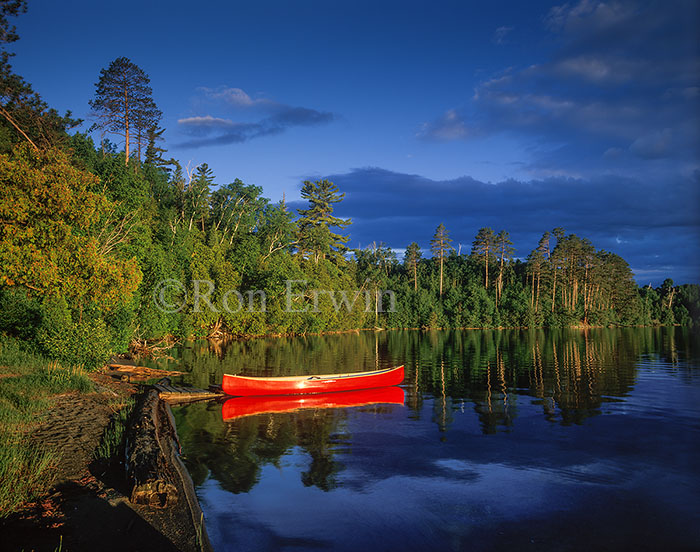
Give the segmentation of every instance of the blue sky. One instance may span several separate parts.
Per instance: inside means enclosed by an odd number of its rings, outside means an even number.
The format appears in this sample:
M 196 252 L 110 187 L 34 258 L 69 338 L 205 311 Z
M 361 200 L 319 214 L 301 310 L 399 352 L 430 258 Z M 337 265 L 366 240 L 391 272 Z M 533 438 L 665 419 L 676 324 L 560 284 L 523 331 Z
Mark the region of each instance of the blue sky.
M 657 284 L 670 275 L 677 283 L 700 282 L 700 173 L 698 165 L 700 117 L 700 9 L 695 1 L 451 2 L 205 2 L 195 11 L 191 2 L 99 2 L 30 0 L 28 13 L 15 20 L 21 40 L 13 46 L 15 67 L 53 107 L 86 117 L 99 72 L 118 56 L 127 56 L 149 74 L 156 101 L 163 113 L 167 149 L 184 164 L 208 163 L 221 184 L 237 178 L 263 187 L 266 196 L 276 200 L 284 193 L 294 208 L 303 179 L 330 178 L 348 195 L 336 212 L 355 221 L 350 229 L 353 246 L 382 241 L 399 250 L 414 240 L 426 249 L 437 225 L 443 221 L 455 242 L 467 249 L 480 226 L 509 230 L 520 257 L 526 257 L 543 232 L 558 226 L 592 240 L 596 247 L 620 254 L 630 263 L 640 284 Z

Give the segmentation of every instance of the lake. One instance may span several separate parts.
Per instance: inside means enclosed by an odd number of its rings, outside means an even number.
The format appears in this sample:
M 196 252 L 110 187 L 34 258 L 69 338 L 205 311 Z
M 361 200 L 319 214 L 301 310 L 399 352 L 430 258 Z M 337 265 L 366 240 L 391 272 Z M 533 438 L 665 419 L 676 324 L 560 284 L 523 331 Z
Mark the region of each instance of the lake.
M 515 550 L 700 549 L 700 341 L 697 334 L 676 327 L 553 331 L 392 331 L 241 341 L 215 346 L 206 342 L 193 342 L 174 351 L 185 381 L 199 387 L 221 382 L 223 372 L 265 376 L 349 372 L 406 364 L 406 379 L 398 392 L 304 405 L 285 403 L 243 405 L 239 398 L 223 403 L 199 403 L 173 408 L 187 467 L 193 477 L 214 550 L 500 550 L 510 546 Z

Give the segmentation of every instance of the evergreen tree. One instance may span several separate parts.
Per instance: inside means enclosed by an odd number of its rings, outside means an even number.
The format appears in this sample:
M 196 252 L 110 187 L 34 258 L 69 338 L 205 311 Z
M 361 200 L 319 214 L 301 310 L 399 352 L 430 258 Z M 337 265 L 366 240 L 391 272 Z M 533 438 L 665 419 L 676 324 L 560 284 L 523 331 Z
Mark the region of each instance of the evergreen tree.
M 10 152 L 15 144 L 21 141 L 26 141 L 37 151 L 47 150 L 52 147 L 63 146 L 69 139 L 66 130 L 78 125 L 81 121 L 72 119 L 70 111 L 62 118 L 55 110 L 50 108 L 23 78 L 14 73 L 9 61 L 14 54 L 3 50 L 0 54 L 0 152 Z M 10 24 L 8 17 L 14 17 L 26 12 L 26 2 L 22 0 L 1 0 L 0 5 L 0 47 L 18 40 L 19 37 L 14 26 Z
M 314 182 L 304 181 L 301 191 L 301 197 L 309 201 L 309 208 L 297 210 L 300 216 L 298 221 L 299 231 L 298 250 L 301 255 L 310 254 L 316 264 L 327 255 L 338 259 L 347 249 L 345 245 L 350 238 L 330 231 L 330 227 L 344 229 L 351 224 L 351 219 L 343 219 L 333 216 L 333 204 L 341 201 L 345 197 L 345 193 L 339 193 L 337 186 L 326 179 Z
M 550 241 L 551 235 L 549 232 L 545 232 L 540 240 L 536 249 L 531 252 L 527 259 L 527 272 L 531 280 L 531 294 L 530 307 L 536 315 L 539 311 L 540 293 L 542 279 L 549 261 L 550 255 Z
M 443 268 L 445 259 L 452 248 L 450 244 L 453 241 L 449 238 L 449 234 L 443 223 L 440 223 L 431 241 L 431 250 L 434 257 L 438 260 L 440 269 L 440 282 L 439 293 L 442 297 L 443 289 Z
M 167 151 L 166 149 L 157 145 L 157 142 L 164 140 L 162 136 L 165 130 L 156 124 L 148 128 L 146 135 L 147 145 L 145 152 L 144 164 L 152 166 L 169 172 L 175 165 L 176 161 L 171 158 L 166 160 L 163 156 Z
M 504 229 L 496 236 L 495 243 L 496 247 L 495 251 L 500 260 L 499 265 L 499 273 L 497 283 L 497 298 L 496 296 L 497 305 L 501 298 L 503 287 L 503 274 L 505 261 L 512 261 L 512 257 L 514 250 L 508 233 Z
M 101 70 L 99 80 L 96 84 L 95 98 L 88 102 L 96 119 L 95 128 L 124 137 L 126 158 L 124 163 L 128 163 L 131 152 L 132 142 L 136 142 L 137 154 L 140 160 L 141 148 L 145 141 L 149 129 L 157 126 L 162 114 L 153 100 L 149 77 L 142 69 L 125 57 L 119 57 L 110 63 L 109 67 Z
M 419 261 L 422 255 L 421 249 L 416 242 L 413 242 L 407 247 L 404 258 L 404 263 L 408 272 L 413 275 L 414 285 L 414 291 L 417 291 L 418 287 L 417 269 Z
M 485 288 L 488 289 L 489 283 L 489 273 L 490 257 L 494 254 L 495 246 L 495 235 L 493 230 L 487 226 L 479 230 L 473 243 L 472 250 L 472 255 L 480 259 L 483 259 L 485 268 Z
M 0 3 L 0 44 L 5 44 L 17 41 L 19 37 L 16 32 L 15 26 L 10 24 L 7 18 L 9 16 L 17 16 L 27 12 L 26 0 L 3 0 Z

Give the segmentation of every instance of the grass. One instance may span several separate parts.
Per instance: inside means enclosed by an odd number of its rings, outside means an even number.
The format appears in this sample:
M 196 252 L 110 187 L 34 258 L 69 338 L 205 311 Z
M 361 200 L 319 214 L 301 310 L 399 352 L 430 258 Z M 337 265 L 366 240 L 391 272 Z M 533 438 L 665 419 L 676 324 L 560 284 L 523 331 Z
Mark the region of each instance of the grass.
M 128 419 L 133 409 L 135 400 L 133 398 L 129 398 L 123 401 L 115 402 L 110 404 L 115 413 L 111 420 L 102 437 L 100 444 L 95 451 L 94 455 L 95 459 L 107 461 L 114 458 L 123 450 L 124 442 L 124 436 Z
M 51 406 L 51 398 L 55 395 L 71 391 L 87 392 L 93 390 L 94 386 L 81 366 L 63 366 L 38 354 L 21 341 L 0 335 L 0 518 L 5 517 L 18 510 L 24 504 L 42 493 L 51 485 L 53 478 L 52 468 L 59 460 L 56 454 L 40 444 L 30 443 L 26 436 L 41 418 L 42 413 Z
M 53 469 L 59 458 L 49 450 L 38 448 L 23 440 L 21 435 L 9 436 L 4 434 L 0 438 L 0 519 L 16 511 L 35 496 L 39 495 L 51 485 L 53 478 Z

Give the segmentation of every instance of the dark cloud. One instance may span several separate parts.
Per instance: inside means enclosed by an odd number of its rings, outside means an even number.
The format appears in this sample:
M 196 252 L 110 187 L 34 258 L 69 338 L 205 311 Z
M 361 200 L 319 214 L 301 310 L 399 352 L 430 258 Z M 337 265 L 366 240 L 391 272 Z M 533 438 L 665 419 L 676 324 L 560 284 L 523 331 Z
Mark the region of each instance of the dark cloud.
M 603 176 L 590 179 L 554 178 L 528 181 L 508 180 L 495 184 L 485 183 L 466 176 L 451 180 L 433 180 L 417 175 L 403 174 L 377 168 L 366 168 L 328 176 L 347 197 L 335 207 L 337 216 L 352 218 L 353 224 L 349 229 L 353 247 L 365 246 L 374 241 L 382 241 L 399 250 L 414 240 L 427 250 L 438 223 L 443 222 L 448 229 L 456 247 L 461 243 L 464 251 L 468 251 L 479 228 L 486 226 L 509 232 L 517 250 L 515 254 L 523 259 L 534 248 L 543 232 L 561 226 L 568 232 L 590 239 L 596 247 L 617 253 L 629 262 L 641 283 L 658 283 L 666 277 L 682 282 L 700 282 L 700 172 L 684 177 L 680 176 L 663 182 L 613 176 Z M 301 202 L 289 203 L 292 209 L 304 207 Z
M 207 117 L 193 117 L 179 120 L 178 124 L 183 132 L 193 137 L 190 141 L 181 142 L 178 146 L 186 148 L 195 148 L 207 146 L 240 143 L 259 137 L 283 132 L 284 127 L 279 125 L 260 123 L 237 123 L 233 121 L 206 116 Z
M 532 145 L 535 160 L 543 152 L 550 152 L 552 144 L 582 146 L 586 157 L 587 174 L 610 169 L 609 163 L 617 156 L 604 156 L 605 152 L 623 150 L 639 160 L 671 159 L 696 162 L 699 144 L 700 112 L 698 101 L 700 62 L 696 24 L 700 11 L 697 2 L 681 0 L 671 7 L 665 2 L 600 2 L 585 0 L 553 8 L 545 18 L 545 25 L 558 47 L 549 57 L 526 67 L 510 69 L 478 85 L 472 98 L 424 126 L 419 136 L 426 139 L 453 140 L 502 133 L 515 133 Z M 644 173 L 644 164 L 626 167 L 628 175 Z M 569 169 L 552 157 L 549 168 Z M 469 128 L 470 132 L 453 132 L 457 128 Z
M 277 124 L 283 126 L 309 126 L 323 124 L 330 122 L 334 119 L 334 114 L 327 112 L 321 112 L 311 109 L 299 107 L 288 107 L 281 110 L 267 119 L 271 123 Z
M 334 120 L 335 114 L 307 108 L 290 106 L 265 98 L 254 99 L 242 90 L 238 88 L 221 87 L 214 89 L 199 87 L 199 91 L 202 95 L 200 108 L 213 109 L 218 105 L 246 112 L 261 112 L 268 115 L 254 122 L 237 122 L 227 117 L 215 117 L 211 115 L 187 117 L 178 120 L 179 130 L 193 138 L 177 145 L 187 148 L 194 148 L 206 146 L 239 143 L 265 136 L 279 134 L 294 126 L 314 126 L 328 123 Z

